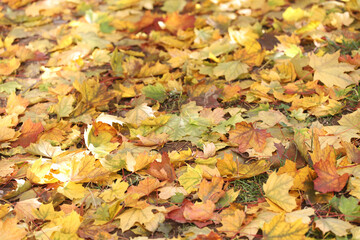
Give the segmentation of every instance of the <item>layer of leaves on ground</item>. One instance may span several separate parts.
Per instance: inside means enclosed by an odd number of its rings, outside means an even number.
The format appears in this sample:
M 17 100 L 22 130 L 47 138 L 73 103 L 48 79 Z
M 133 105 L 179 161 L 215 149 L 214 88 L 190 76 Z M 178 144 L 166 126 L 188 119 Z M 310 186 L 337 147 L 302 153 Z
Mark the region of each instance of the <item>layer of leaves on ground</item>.
M 0 181 L 0 239 L 136 239 L 159 238 L 182 239 L 230 239 L 237 238 L 294 239 L 317 238 L 360 239 L 360 158 L 359 51 L 360 1 L 212 0 L 87 0 L 2 0 L 0 16 Z

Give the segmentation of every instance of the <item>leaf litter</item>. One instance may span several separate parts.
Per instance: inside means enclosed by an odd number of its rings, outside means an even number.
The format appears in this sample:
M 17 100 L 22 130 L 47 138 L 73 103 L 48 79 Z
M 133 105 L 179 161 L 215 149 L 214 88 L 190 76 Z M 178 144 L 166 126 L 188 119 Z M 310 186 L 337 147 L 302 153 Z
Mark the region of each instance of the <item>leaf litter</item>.
M 359 238 L 360 163 L 359 53 L 359 3 L 355 1 L 260 1 L 206 0 L 190 1 L 158 0 L 58 1 L 4 0 L 0 5 L 0 155 L 0 238 L 8 240 L 31 239 L 227 239 L 241 238 L 254 239 Z

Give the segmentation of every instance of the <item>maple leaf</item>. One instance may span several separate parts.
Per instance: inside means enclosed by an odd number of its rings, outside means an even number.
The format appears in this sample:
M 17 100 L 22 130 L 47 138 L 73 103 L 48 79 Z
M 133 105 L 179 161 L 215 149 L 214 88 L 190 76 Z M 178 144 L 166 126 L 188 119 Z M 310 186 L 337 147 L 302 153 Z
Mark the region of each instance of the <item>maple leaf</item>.
M 342 175 L 339 175 L 336 170 L 335 161 L 332 161 L 332 159 L 324 159 L 314 164 L 314 169 L 318 176 L 319 177 L 314 180 L 314 189 L 323 193 L 334 192 L 332 191 L 338 192 L 342 190 L 346 184 L 349 177 L 350 176 L 346 173 Z
M 360 109 L 357 109 L 357 110 L 349 114 L 343 115 L 341 119 L 337 122 L 342 126 L 344 126 L 353 129 L 357 129 L 355 130 L 360 131 Z
M 30 145 L 30 143 L 34 142 L 36 141 L 38 136 L 44 129 L 43 125 L 40 123 L 33 123 L 31 119 L 27 119 L 23 124 L 22 128 L 21 129 L 21 138 L 16 141 L 12 143 L 12 147 L 15 147 L 19 145 L 25 148 L 26 147 Z
M 235 125 L 235 129 L 230 131 L 229 134 L 229 141 L 232 143 L 239 145 L 239 150 L 240 152 L 244 152 L 248 149 L 253 147 L 256 151 L 261 152 L 264 150 L 266 143 L 266 139 L 272 136 L 265 129 L 261 129 L 255 128 L 254 127 L 252 123 L 247 123 L 243 121 L 243 122 L 238 123 Z
M 305 235 L 309 228 L 307 224 L 302 223 L 300 219 L 294 222 L 289 223 L 285 221 L 285 214 L 282 213 L 274 217 L 273 217 L 271 221 L 267 223 L 264 223 L 262 230 L 263 230 L 264 239 L 303 239 Z
M 231 81 L 235 79 L 240 76 L 240 75 L 248 72 L 248 65 L 239 61 L 231 61 L 229 62 L 219 63 L 218 66 L 213 69 L 213 72 L 215 76 L 218 76 L 225 75 L 226 82 L 227 81 Z
M 261 160 L 248 164 L 244 164 L 240 163 L 238 159 L 234 160 L 234 158 L 232 154 L 225 153 L 223 159 L 218 159 L 217 163 L 217 167 L 219 171 L 222 176 L 226 176 L 230 178 L 241 179 L 249 178 L 253 176 L 255 176 L 264 172 L 269 169 L 270 165 L 266 160 Z
M 269 203 L 271 206 L 271 203 L 275 204 L 287 212 L 291 212 L 297 205 L 295 201 L 295 197 L 289 195 L 289 190 L 293 184 L 293 177 L 285 173 L 278 176 L 274 171 L 269 177 L 267 181 L 263 186 L 264 191 L 266 199 Z
M 343 236 L 347 235 L 349 230 L 354 227 L 350 223 L 339 219 L 333 218 L 322 218 L 315 221 L 316 227 L 320 229 L 323 233 L 324 234 L 329 231 L 333 232 L 335 235 L 339 236 Z
M 8 76 L 9 75 L 14 71 L 19 68 L 21 63 L 20 60 L 14 57 L 10 59 L 8 59 L 2 60 L 0 63 L 0 75 Z
M 350 65 L 351 64 L 341 62 L 341 63 L 337 62 L 340 55 L 340 50 L 332 54 L 328 54 L 322 57 L 319 57 L 314 54 L 310 54 L 310 60 L 309 64 L 314 70 L 314 79 L 319 80 L 329 87 L 333 87 L 335 85 L 340 87 L 345 88 L 350 85 L 355 83 L 348 74 L 344 72 L 349 72 L 354 70 L 354 66 Z
M 139 198 L 143 196 L 147 196 L 151 193 L 158 188 L 162 187 L 164 185 L 164 181 L 163 183 L 158 182 L 160 181 L 154 178 L 149 177 L 145 179 L 139 182 L 140 183 L 136 186 L 132 186 L 128 188 L 127 192 L 128 194 L 137 193 L 139 196 Z
M 27 233 L 25 229 L 19 227 L 17 224 L 18 221 L 16 217 L 11 217 L 13 218 L 9 218 L 2 220 L 0 220 L 0 235 L 1 239 L 6 240 L 16 240 L 21 239 L 26 236 Z
M 178 178 L 178 179 L 180 183 L 185 189 L 188 193 L 192 192 L 192 191 L 196 190 L 197 185 L 200 184 L 200 183 L 202 179 L 202 175 L 203 171 L 202 170 L 198 165 L 194 168 L 188 165 L 187 167 L 187 171 L 182 175 Z
M 353 163 L 360 163 L 360 150 L 353 145 L 353 144 L 346 142 L 341 142 L 341 143 L 344 147 L 346 151 L 348 159 Z
M 205 201 L 210 200 L 215 203 L 226 193 L 221 189 L 223 188 L 224 180 L 220 177 L 216 177 L 212 178 L 211 182 L 206 181 L 208 180 L 203 179 L 199 187 L 199 197 L 203 202 L 207 202 Z
M 104 157 L 117 148 L 120 143 L 116 141 L 117 139 L 117 132 L 115 128 L 108 124 L 100 121 L 99 122 L 95 122 L 91 125 L 85 130 L 84 135 L 85 143 L 88 149 L 93 153 L 96 158 L 100 158 Z
M 169 14 L 168 15 L 165 20 L 166 27 L 170 32 L 175 33 L 180 29 L 182 30 L 186 30 L 188 28 L 193 28 L 196 19 L 195 16 L 189 15 L 187 14 L 181 15 L 176 12 Z
M 164 152 L 162 155 L 162 159 L 161 162 L 159 162 L 155 161 L 151 163 L 148 170 L 147 171 L 149 174 L 155 177 L 160 180 L 166 180 L 170 182 L 174 181 L 176 178 L 175 170 L 174 169 L 170 162 L 170 157 L 169 159 L 168 153 Z
M 154 219 L 155 218 L 155 214 L 153 212 L 154 208 L 156 210 L 157 208 L 153 206 L 150 206 L 143 209 L 139 209 L 133 208 L 127 210 L 118 216 L 117 219 L 120 219 L 120 227 L 123 232 L 124 232 L 130 229 L 136 223 L 144 224 L 145 225 L 150 222 L 154 220 L 157 223 L 161 222 L 161 218 L 159 222 Z M 161 212 L 157 214 L 159 214 L 164 215 Z
M 193 221 L 199 221 L 201 222 L 206 221 L 212 218 L 214 213 L 215 207 L 216 207 L 214 203 L 210 200 L 207 200 L 206 202 L 200 203 L 186 205 L 186 206 L 183 213 L 185 219 Z
M 246 216 L 243 210 L 237 209 L 235 207 L 231 207 L 221 212 L 221 217 L 222 215 L 221 222 L 222 226 L 219 228 L 217 228 L 218 231 L 223 232 L 227 235 L 225 236 L 231 237 L 235 236 L 239 231 L 244 221 Z

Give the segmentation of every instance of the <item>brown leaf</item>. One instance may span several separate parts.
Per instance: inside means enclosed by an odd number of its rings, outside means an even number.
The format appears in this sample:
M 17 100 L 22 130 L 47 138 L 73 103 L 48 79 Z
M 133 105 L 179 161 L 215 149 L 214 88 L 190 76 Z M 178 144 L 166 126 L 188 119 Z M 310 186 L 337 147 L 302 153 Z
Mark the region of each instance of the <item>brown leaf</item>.
M 222 240 L 221 236 L 216 233 L 212 231 L 210 233 L 206 235 L 202 235 L 202 234 L 197 236 L 194 240 Z
M 344 147 L 345 148 L 348 159 L 353 163 L 360 163 L 360 150 L 353 145 L 353 144 L 346 142 L 341 142 L 341 143 Z
M 272 134 L 268 133 L 265 129 L 260 129 L 254 128 L 253 124 L 251 123 L 246 123 L 245 121 L 238 123 L 237 123 L 234 130 L 229 131 L 229 141 L 232 143 L 238 144 L 239 146 L 239 150 L 240 152 L 244 152 L 248 149 L 253 147 L 256 151 L 261 152 L 263 151 L 266 145 L 266 139 L 272 136 L 270 135 Z
M 169 181 L 170 182 L 174 181 L 176 179 L 176 175 L 173 167 L 170 162 L 170 159 L 167 152 L 163 152 L 162 157 L 162 161 L 160 162 L 155 161 L 151 163 L 149 168 L 147 171 L 149 174 L 158 179 L 162 181 L 165 180 Z

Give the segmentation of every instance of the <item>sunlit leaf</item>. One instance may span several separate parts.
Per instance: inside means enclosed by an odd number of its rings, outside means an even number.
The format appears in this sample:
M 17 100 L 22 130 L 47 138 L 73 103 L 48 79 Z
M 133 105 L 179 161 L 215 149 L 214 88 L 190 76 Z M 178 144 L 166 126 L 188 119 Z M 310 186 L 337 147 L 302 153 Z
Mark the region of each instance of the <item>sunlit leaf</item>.
M 289 195 L 289 190 L 293 184 L 293 177 L 285 173 L 279 176 L 274 172 L 269 176 L 269 178 L 267 181 L 263 186 L 264 191 L 266 199 L 269 203 L 273 203 L 287 212 L 291 212 L 297 206 L 295 201 L 295 197 Z

